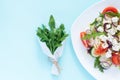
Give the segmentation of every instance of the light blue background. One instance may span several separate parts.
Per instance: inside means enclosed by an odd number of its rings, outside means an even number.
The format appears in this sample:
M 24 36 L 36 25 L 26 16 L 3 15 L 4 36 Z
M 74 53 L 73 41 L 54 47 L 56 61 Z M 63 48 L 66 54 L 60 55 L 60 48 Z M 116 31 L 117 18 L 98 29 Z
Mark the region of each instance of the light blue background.
M 50 14 L 53 14 L 58 23 L 64 23 L 66 28 L 66 30 L 70 35 L 70 29 L 72 24 L 77 17 L 87 8 L 100 0 L 0 0 L 0 80 L 95 80 L 82 66 L 79 62 L 77 58 L 73 49 L 71 41 L 70 36 L 68 37 L 67 42 L 65 48 L 63 52 L 64 53 L 61 59 L 60 60 L 60 64 L 62 68 L 62 73 L 57 77 L 51 75 L 51 68 L 52 64 L 50 63 L 48 59 L 43 53 L 36 38 L 36 31 L 37 27 L 41 25 L 42 23 L 47 24 Z

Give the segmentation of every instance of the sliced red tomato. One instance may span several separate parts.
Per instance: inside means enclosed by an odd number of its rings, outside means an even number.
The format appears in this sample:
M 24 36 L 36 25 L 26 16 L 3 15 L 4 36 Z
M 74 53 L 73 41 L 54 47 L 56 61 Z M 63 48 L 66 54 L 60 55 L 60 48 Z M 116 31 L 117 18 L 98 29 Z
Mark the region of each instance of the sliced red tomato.
M 113 53 L 112 56 L 112 63 L 116 65 L 120 65 L 120 55 L 115 53 Z
M 109 6 L 110 7 L 106 7 L 103 11 L 102 14 L 103 12 L 103 14 L 107 12 L 111 12 L 118 13 L 118 11 L 115 7 Z
M 95 48 L 95 54 L 97 55 L 101 55 L 105 54 L 108 48 L 103 48 L 101 43 L 96 50 Z
M 81 40 L 84 46 L 87 48 L 89 47 L 88 44 L 88 40 L 83 40 L 82 37 L 83 39 L 86 34 L 86 32 L 81 32 L 80 35 Z

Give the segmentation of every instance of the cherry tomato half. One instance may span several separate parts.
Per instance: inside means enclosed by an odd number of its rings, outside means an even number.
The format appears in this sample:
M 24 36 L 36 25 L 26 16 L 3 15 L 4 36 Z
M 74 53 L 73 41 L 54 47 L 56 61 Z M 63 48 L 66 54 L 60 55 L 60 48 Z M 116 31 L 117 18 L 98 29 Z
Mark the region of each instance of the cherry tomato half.
M 88 40 L 83 40 L 82 37 L 83 39 L 86 34 L 86 32 L 81 32 L 80 35 L 81 40 L 84 46 L 87 48 L 89 47 L 88 44 Z
M 115 7 L 109 6 L 110 7 L 106 7 L 103 11 L 102 14 L 103 12 L 103 14 L 107 12 L 111 12 L 118 13 L 118 11 Z
M 120 54 L 118 53 L 119 54 L 113 53 L 112 56 L 112 63 L 116 65 L 120 65 Z
M 95 48 L 95 54 L 97 55 L 101 55 L 105 54 L 108 49 L 109 48 L 103 48 L 101 43 L 96 50 Z

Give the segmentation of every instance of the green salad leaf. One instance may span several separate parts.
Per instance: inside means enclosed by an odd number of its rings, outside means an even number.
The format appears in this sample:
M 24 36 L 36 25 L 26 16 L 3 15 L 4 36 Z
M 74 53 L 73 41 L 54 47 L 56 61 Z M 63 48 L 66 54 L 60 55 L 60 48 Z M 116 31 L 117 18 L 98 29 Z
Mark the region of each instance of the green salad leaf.
M 103 25 L 103 21 L 104 15 L 105 14 L 99 13 L 99 18 L 101 18 L 101 20 L 98 20 L 96 17 L 95 19 L 90 25 L 91 28 L 98 27 Z
M 108 12 L 104 13 L 112 17 L 116 17 L 114 16 L 120 17 L 120 13 Z
M 86 40 L 88 40 L 92 38 L 94 38 L 98 36 L 106 34 L 103 32 L 92 32 L 91 34 L 87 34 L 81 39 Z
M 56 27 L 54 18 L 51 14 L 49 21 L 48 26 L 49 24 L 49 28 L 48 28 L 44 25 L 43 25 L 40 27 L 38 27 L 37 32 L 37 36 L 39 37 L 40 41 L 45 42 L 47 46 L 50 50 L 53 55 L 55 51 L 58 47 L 62 46 L 62 42 L 65 40 L 68 35 L 67 33 L 66 35 L 64 24 L 61 24 L 58 28 Z
M 95 25 L 98 23 L 97 18 L 95 18 L 95 19 L 90 25 L 90 26 Z
M 104 17 L 105 15 L 101 13 L 99 13 L 99 17 L 105 18 Z
M 101 57 L 96 57 L 94 63 L 94 67 L 97 68 L 102 72 L 104 72 L 104 69 L 100 64 L 99 58 Z

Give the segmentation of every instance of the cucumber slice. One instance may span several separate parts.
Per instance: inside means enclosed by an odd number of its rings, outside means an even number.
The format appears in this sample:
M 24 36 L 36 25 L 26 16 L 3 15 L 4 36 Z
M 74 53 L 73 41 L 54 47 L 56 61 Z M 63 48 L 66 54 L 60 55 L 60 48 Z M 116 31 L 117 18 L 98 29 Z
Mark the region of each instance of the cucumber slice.
M 94 57 L 98 57 L 100 55 L 96 55 L 95 52 L 95 48 L 92 48 L 91 53 L 92 56 Z

